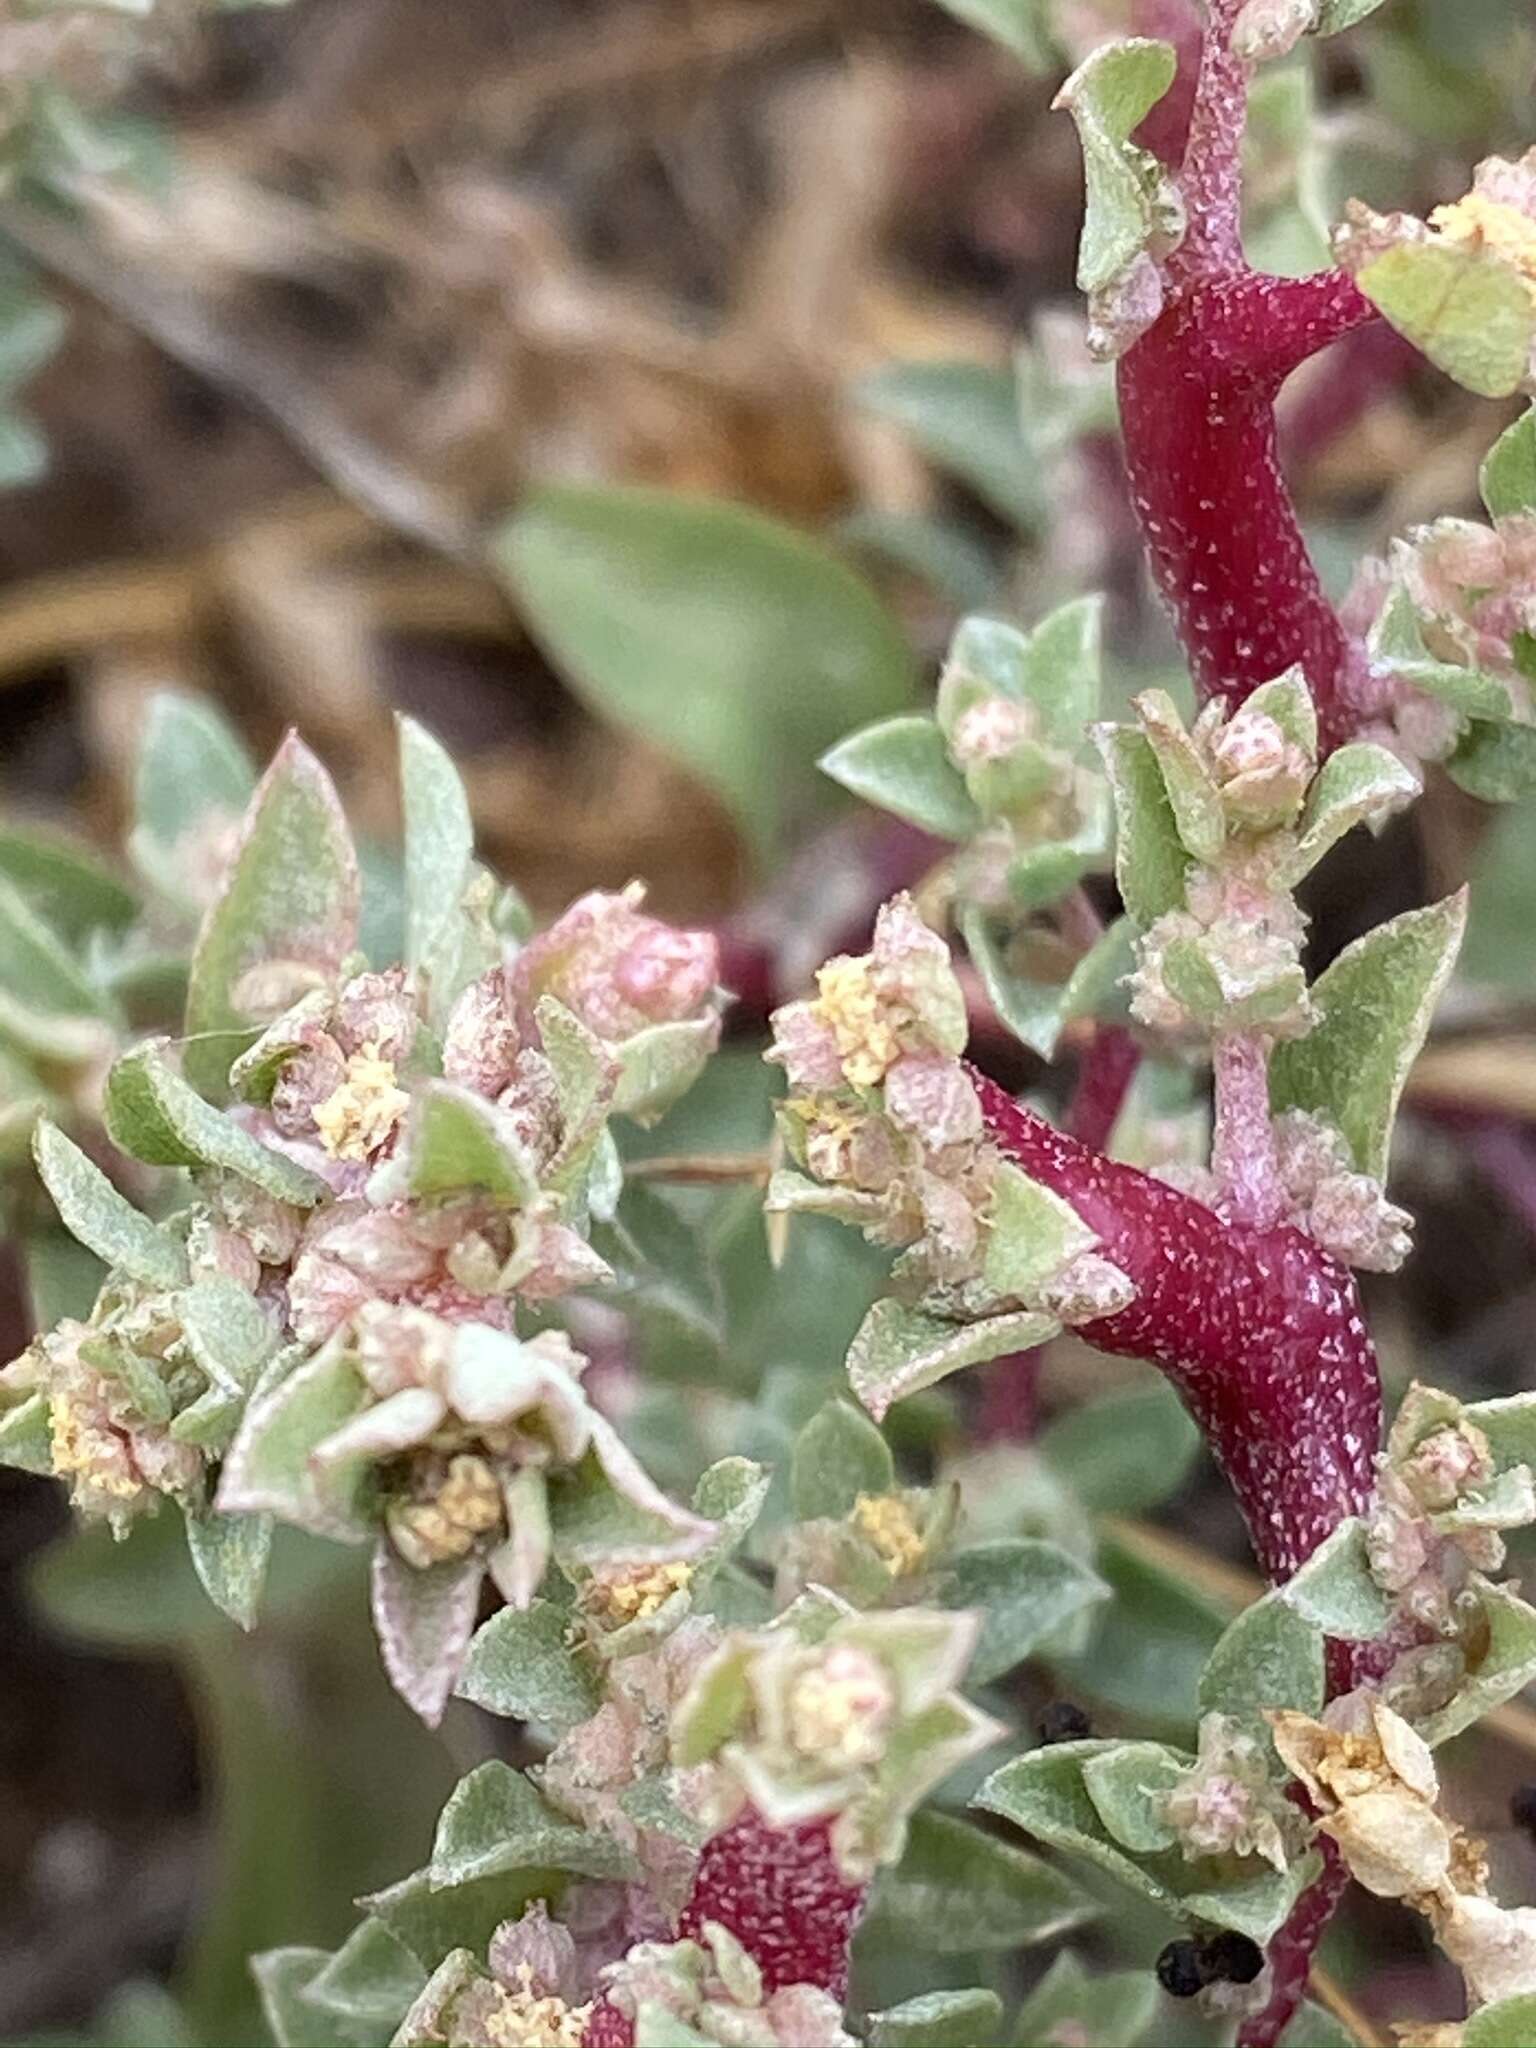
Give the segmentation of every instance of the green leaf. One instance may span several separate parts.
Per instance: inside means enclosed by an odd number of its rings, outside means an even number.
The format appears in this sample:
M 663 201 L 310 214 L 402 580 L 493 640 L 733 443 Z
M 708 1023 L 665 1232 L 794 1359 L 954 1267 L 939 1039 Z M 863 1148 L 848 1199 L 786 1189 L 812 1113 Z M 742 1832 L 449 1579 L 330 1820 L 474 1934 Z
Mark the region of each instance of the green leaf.
M 1044 0 L 940 0 L 946 11 L 962 22 L 997 41 L 1033 70 L 1045 70 L 1055 61 Z
M 188 1267 L 183 1249 L 123 1197 L 86 1155 L 52 1123 L 42 1118 L 34 1129 L 33 1154 L 40 1175 L 67 1229 L 107 1264 L 149 1287 L 175 1287 L 185 1284 Z
M 198 1365 L 215 1385 L 237 1398 L 250 1392 L 277 1349 L 278 1337 L 272 1321 L 258 1300 L 230 1279 L 210 1275 L 185 1290 L 177 1304 L 183 1334 Z
M 1039 527 L 1046 511 L 1041 468 L 1026 440 L 1021 421 L 1017 386 L 1012 371 L 972 362 L 917 362 L 888 366 L 860 380 L 852 392 L 856 403 L 901 427 L 925 456 L 940 468 L 960 478 L 993 511 L 1011 525 L 1030 533 Z
M 255 1627 L 271 1548 L 272 1524 L 268 1516 L 245 1514 L 188 1514 L 185 1519 L 189 1551 L 200 1582 L 216 1606 L 247 1632 Z
M 448 1952 L 461 1946 L 483 1955 L 496 1928 L 505 1920 L 517 1918 L 534 1899 L 541 1898 L 556 1910 L 566 1884 L 563 1872 L 521 1867 L 445 1887 L 434 1885 L 430 1869 L 422 1869 L 357 1903 L 376 1916 L 426 1971 L 434 1970 Z M 310 2048 L 303 2040 L 295 2048 Z
M 46 1476 L 53 1473 L 52 1443 L 49 1399 L 45 1392 L 37 1392 L 18 1404 L 0 1410 L 0 1466 Z
M 527 1206 L 539 1193 L 537 1169 L 510 1116 L 492 1103 L 453 1083 L 439 1080 L 428 1083 L 413 1102 L 405 1148 L 410 1194 L 423 1198 L 476 1190 L 513 1206 Z
M 1364 20 L 1382 4 L 1384 0 L 1316 0 L 1318 19 L 1312 33 L 1325 36 L 1341 32 Z
M 521 1773 L 498 1759 L 484 1763 L 461 1780 L 444 1809 L 436 1833 L 428 1872 L 433 1887 L 443 1889 L 526 1868 L 555 1869 L 591 1878 L 634 1880 L 639 1874 L 634 1858 L 614 1837 L 572 1821 L 552 1807 Z
M 549 486 L 532 493 L 497 537 L 496 557 L 535 633 L 595 711 L 638 733 L 692 770 L 722 798 L 759 851 L 771 848 L 791 814 L 814 796 L 814 764 L 849 728 L 904 708 L 915 689 L 912 658 L 894 621 L 870 590 L 837 559 L 791 529 L 746 508 L 647 489 Z
M 1280 1591 L 1285 1602 L 1325 1636 L 1348 1641 L 1373 1641 L 1384 1633 L 1392 1618 L 1393 1605 L 1371 1577 L 1364 1522 L 1350 1517 L 1332 1532 Z
M 981 829 L 982 816 L 949 757 L 941 731 L 930 717 L 910 715 L 885 720 L 849 735 L 822 757 L 819 765 L 826 774 L 855 795 L 939 837 L 963 841 Z
M 978 905 L 968 905 L 960 912 L 959 925 L 968 950 L 1000 1019 L 1021 1041 L 1046 1059 L 1052 1058 L 1065 1025 L 1077 1017 L 1096 1014 L 1108 1007 L 1112 991 L 1134 965 L 1132 924 L 1128 918 L 1117 919 L 1081 959 L 1065 982 L 1054 984 L 1033 981 L 1013 971 L 985 913 Z
M 984 1275 L 988 1287 L 1001 1296 L 1027 1300 L 1053 1279 L 1069 1261 L 1098 1245 L 1098 1237 L 1068 1202 L 1006 1161 L 997 1172 L 992 1197 L 992 1227 L 987 1246 Z
M 1171 696 L 1164 690 L 1149 690 L 1134 699 L 1145 735 L 1157 761 L 1182 847 L 1193 859 L 1205 862 L 1214 861 L 1226 842 L 1226 818 L 1218 789 L 1196 749 Z
M 1467 897 L 1465 889 L 1435 905 L 1402 914 L 1349 945 L 1315 983 L 1312 994 L 1321 1019 L 1307 1037 L 1277 1046 L 1270 1066 L 1271 1101 L 1276 1112 L 1297 1108 L 1323 1115 L 1341 1131 L 1361 1172 L 1385 1179 L 1392 1126 L 1408 1073 L 1424 1042 L 1438 1000 L 1452 970 L 1466 921 Z
M 504 1608 L 478 1629 L 457 1688 L 459 1694 L 496 1715 L 539 1724 L 558 1736 L 596 1712 L 602 1696 L 595 1679 L 566 1642 L 567 1616 L 548 1601 L 536 1599 L 527 1610 Z
M 869 2015 L 869 2048 L 976 2048 L 977 2043 L 998 2038 L 1003 2004 L 995 1992 L 979 1989 L 929 1992 Z
M 1202 1441 L 1199 1430 L 1170 1386 L 1159 1377 L 1145 1384 L 1117 1390 L 1053 1419 L 1039 1434 L 1038 1451 L 1090 1510 L 1135 1515 L 1164 1501 L 1182 1485 L 1198 1455 Z
M 1111 1595 L 1109 1586 L 1084 1564 L 1051 1542 L 1001 1537 L 960 1550 L 950 1556 L 938 1596 L 947 1608 L 981 1610 L 982 1630 L 968 1667 L 968 1682 L 978 1685 L 990 1683 L 1021 1663 L 1071 1619 Z
M 1001 1315 L 968 1325 L 948 1323 L 907 1308 L 892 1299 L 875 1302 L 861 1324 L 846 1357 L 850 1383 L 865 1409 L 879 1422 L 893 1403 L 963 1368 L 1007 1353 L 1032 1348 L 1058 1333 L 1060 1325 L 1048 1316 L 1026 1313 Z
M 1461 2033 L 1462 2048 L 1528 2048 L 1536 2038 L 1536 1994 L 1520 1994 L 1482 2007 L 1468 2018 Z
M 163 690 L 150 697 L 135 775 L 134 825 L 129 847 L 138 865 L 160 887 L 188 905 L 199 902 L 198 877 L 180 871 L 190 859 L 212 862 L 216 854 L 212 844 L 189 852 L 188 840 L 206 820 L 241 818 L 256 786 L 256 774 L 242 741 L 208 700 Z
M 1337 841 L 1358 824 L 1379 822 L 1421 793 L 1420 779 L 1397 755 L 1372 742 L 1355 742 L 1339 748 L 1326 760 L 1309 793 L 1302 818 L 1295 856 L 1285 869 L 1287 881 L 1294 883 L 1309 873 Z
M 371 1917 L 364 1919 L 301 1992 L 303 2002 L 328 2015 L 353 2022 L 370 2043 L 391 2035 L 424 1983 L 422 1968 L 380 1921 Z
M 358 2048 L 354 2032 L 340 2016 L 323 2014 L 304 1997 L 307 1990 L 331 1958 L 324 1949 L 292 1946 L 267 1951 L 252 1958 L 250 1967 L 257 1984 L 263 2017 L 276 2048 Z
M 1143 931 L 1168 911 L 1183 908 L 1189 857 L 1183 845 L 1158 760 L 1146 735 L 1127 726 L 1100 727 L 1095 734 L 1113 791 L 1117 817 L 1116 878 L 1125 909 Z
M 1490 450 L 1480 469 L 1481 495 L 1491 518 L 1497 520 L 1536 509 L 1536 406 L 1529 406 L 1521 418 L 1503 432 Z
M 303 1362 L 274 1388 L 254 1398 L 223 1467 L 217 1503 L 221 1511 L 245 1514 L 268 1513 L 339 1541 L 363 1541 L 372 1533 L 372 1523 L 359 1504 L 366 1468 L 313 1465 L 310 1453 L 366 1404 L 366 1392 L 356 1371 L 338 1344 Z
M 1489 1636 L 1486 1649 L 1453 1700 L 1419 1724 L 1419 1732 L 1431 1746 L 1438 1746 L 1523 1690 L 1536 1676 L 1536 1611 L 1502 1585 L 1484 1584 L 1478 1588 Z
M 1215 1647 L 1200 1683 L 1199 1701 L 1202 1712 L 1218 1711 L 1238 1719 L 1256 1719 L 1267 1709 L 1289 1708 L 1314 1717 L 1321 1711 L 1325 1696 L 1323 1633 L 1276 1589 L 1253 1603 L 1232 1622 Z
M 1113 1539 L 1102 1542 L 1095 1563 L 1098 1574 L 1112 1586 L 1115 1598 L 1098 1610 L 1089 1642 L 1081 1652 L 1050 1651 L 1048 1661 L 1065 1686 L 1120 1712 L 1161 1727 L 1190 1729 L 1197 1717 L 1199 1679 L 1229 1616 L 1185 1583 L 1147 1562 Z
M 1536 330 L 1536 312 L 1528 284 L 1514 265 L 1483 242 L 1438 240 L 1397 245 L 1363 266 L 1355 281 L 1380 312 L 1442 371 L 1471 392 L 1484 397 L 1505 397 L 1517 391 L 1527 371 Z
M 1027 1852 L 951 1815 L 925 1810 L 913 1815 L 902 1860 L 877 1878 L 868 1911 L 880 1937 L 934 1956 L 1008 1951 L 1049 1940 L 1098 1915 L 1097 1903 L 1062 1873 Z
M 790 1482 L 794 1516 L 798 1519 L 841 1518 L 853 1512 L 860 1495 L 884 1495 L 895 1487 L 894 1462 L 889 1448 L 877 1426 L 844 1399 L 831 1399 L 814 1414 L 796 1438 L 791 1461 Z
M 323 1182 L 293 1161 L 273 1151 L 205 1100 L 165 1063 L 165 1040 L 150 1040 L 116 1062 L 107 1081 L 104 1115 L 107 1132 L 122 1150 L 147 1163 L 166 1166 L 215 1167 L 232 1172 L 280 1200 L 302 1207 L 312 1207 L 327 1193 Z
M 1073 2034 L 1097 2048 L 1136 2048 L 1152 2021 L 1159 2000 L 1156 1980 L 1147 1969 L 1088 1975 L 1071 1952 L 1061 1954 L 1021 2008 L 1013 2037 L 1015 2048 L 1041 2048 L 1075 2038 Z
M 46 924 L 10 879 L 0 873 L 0 988 L 28 1011 L 46 1018 L 117 1020 L 115 1007 L 74 959 L 58 934 Z
M 131 923 L 141 910 L 138 897 L 86 848 L 44 827 L 0 827 L 0 875 L 8 879 L 32 906 L 42 920 L 69 945 L 78 945 L 97 929 L 116 931 Z
M 1111 1838 L 1135 1855 L 1155 1854 L 1173 1847 L 1178 1835 L 1162 1816 L 1162 1800 L 1187 1771 L 1191 1760 L 1185 1755 L 1153 1742 L 1122 1742 L 1083 1762 L 1082 1783 Z
M 1010 1821 L 1050 1845 L 1087 1859 L 1131 1890 L 1179 1918 L 1232 1928 L 1262 1943 L 1282 1924 L 1296 1898 L 1321 1865 L 1315 1855 L 1303 1859 L 1285 1873 L 1243 1868 L 1234 1876 L 1213 1860 L 1188 1861 L 1179 1849 L 1131 1853 L 1111 1835 L 1084 1779 L 1094 1762 L 1126 1747 L 1112 1742 L 1088 1741 L 1051 1746 L 1015 1758 L 986 1780 L 973 1803 Z M 1130 1832 L 1137 1832 L 1150 1818 L 1114 1808 Z M 1131 1779 L 1114 1779 L 1114 1792 L 1128 1792 Z M 1138 1751 L 1156 1746 L 1132 1745 Z
M 1470 794 L 1488 802 L 1517 802 L 1536 793 L 1536 726 L 1473 718 L 1447 767 L 1453 781 Z
M 1130 141 L 1131 134 L 1173 84 L 1178 62 L 1171 44 L 1140 38 L 1110 40 L 1092 52 L 1062 87 L 1055 104 L 1071 111 L 1082 144 L 1088 201 L 1077 266 L 1078 288 L 1088 295 L 1106 288 L 1151 242 L 1167 240 L 1175 229 L 1177 200 L 1157 159 Z
M 442 746 L 413 719 L 400 717 L 398 729 L 404 825 L 405 889 L 405 962 L 423 979 L 429 994 L 429 1017 L 440 1028 L 457 993 L 457 966 L 463 953 L 464 897 L 473 870 L 474 828 L 468 799 L 458 771 Z
M 244 819 L 239 848 L 220 893 L 204 921 L 190 967 L 186 1034 L 220 1034 L 267 1023 L 302 991 L 304 978 L 319 985 L 334 979 L 343 960 L 357 945 L 361 884 L 357 860 L 333 783 L 317 759 L 296 736 L 287 738 L 257 788 Z M 188 1046 L 188 1079 L 212 1093 L 223 1088 L 229 1063 L 217 1037 L 204 1047 Z M 282 992 L 272 997 L 260 984 L 276 980 Z

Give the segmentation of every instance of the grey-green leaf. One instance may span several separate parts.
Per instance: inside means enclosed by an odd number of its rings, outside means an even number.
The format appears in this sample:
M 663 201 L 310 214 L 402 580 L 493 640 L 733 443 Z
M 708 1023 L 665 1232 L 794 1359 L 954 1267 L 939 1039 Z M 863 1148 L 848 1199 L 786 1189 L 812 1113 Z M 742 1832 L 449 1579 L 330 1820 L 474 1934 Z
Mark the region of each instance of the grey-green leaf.
M 1128 726 L 1098 727 L 1096 735 L 1115 799 L 1117 821 L 1116 878 L 1127 913 L 1143 931 L 1169 910 L 1183 908 L 1189 857 L 1182 842 L 1157 757 L 1144 733 Z
M 1323 1638 L 1320 1629 L 1288 1602 L 1281 1590 L 1273 1590 L 1249 1606 L 1233 1621 L 1213 1650 L 1200 1684 L 1201 1711 L 1218 1711 L 1238 1719 L 1255 1719 L 1268 1709 L 1288 1708 L 1313 1716 L 1321 1711 L 1325 1693 Z
M 1173 84 L 1177 63 L 1172 45 L 1143 38 L 1122 38 L 1101 44 L 1068 79 L 1055 102 L 1072 112 L 1082 144 L 1087 191 L 1087 204 L 1076 277 L 1080 290 L 1091 294 L 1112 283 L 1121 271 L 1155 239 L 1170 232 L 1176 200 L 1156 158 L 1130 141 L 1131 134 Z
M 1349 1145 L 1358 1169 L 1379 1179 L 1385 1178 L 1392 1125 L 1409 1071 L 1423 1044 L 1440 994 L 1449 978 L 1465 926 L 1467 901 L 1465 889 L 1435 905 L 1405 913 L 1365 935 L 1343 951 L 1314 985 L 1313 996 L 1321 1020 L 1307 1037 L 1278 1045 L 1271 1066 L 1271 1100 L 1276 1111 L 1297 1108 L 1323 1115 L 1339 1129 Z
M 879 722 L 850 734 L 823 756 L 819 765 L 826 774 L 855 795 L 937 836 L 962 841 L 981 829 L 982 818 L 946 748 L 942 733 L 930 717 L 907 715 Z
M 204 920 L 190 968 L 186 1022 L 187 1034 L 223 1034 L 267 1022 L 299 994 L 306 979 L 320 984 L 333 979 L 343 959 L 357 946 L 361 886 L 357 859 L 334 786 L 318 760 L 296 736 L 289 735 L 260 782 L 244 819 L 239 847 L 219 895 Z M 195 1084 L 215 1093 L 224 1087 L 229 1062 L 217 1037 L 188 1051 L 188 1075 Z M 261 984 L 270 979 L 285 985 L 271 996 Z
M 998 2038 L 1003 2006 L 996 1993 L 982 1988 L 924 1993 L 891 2008 L 869 2014 L 869 2048 L 977 2048 L 977 2044 Z
M 914 1815 L 900 1864 L 881 1873 L 870 1901 L 870 1915 L 880 1935 L 937 1955 L 1006 1951 L 1053 1939 L 1098 1914 L 1097 1904 L 1065 1875 L 1028 1852 L 953 1816 L 925 1809 Z
M 1053 1543 L 1031 1539 L 999 1538 L 962 1549 L 950 1557 L 939 1594 L 944 1606 L 980 1610 L 983 1626 L 968 1668 L 968 1680 L 986 1685 L 1020 1664 L 1066 1623 L 1086 1609 L 1110 1597 L 1110 1587 L 1087 1566 Z
M 457 769 L 440 743 L 413 719 L 402 717 L 398 723 L 401 783 L 404 816 L 405 908 L 405 960 L 426 983 L 432 1019 L 439 1027 L 457 990 L 450 983 L 462 947 L 463 899 L 473 867 L 474 827 L 467 796 Z
M 1481 494 L 1491 517 L 1497 520 L 1536 509 L 1536 406 L 1532 406 L 1497 439 L 1484 461 L 1480 473 Z
M 852 393 L 857 403 L 900 426 L 935 465 L 962 479 L 1002 519 L 1028 532 L 1038 528 L 1045 511 L 1042 470 L 1025 438 L 1016 383 L 1011 370 L 972 362 L 919 362 L 885 367 L 860 381 Z
M 152 1040 L 124 1056 L 114 1065 L 107 1083 L 104 1115 L 107 1131 L 115 1143 L 132 1156 L 158 1166 L 219 1167 L 243 1177 L 281 1201 L 312 1208 L 326 1192 L 323 1182 L 293 1161 L 271 1149 L 206 1101 L 165 1062 L 165 1040 Z
M 40 1119 L 33 1133 L 33 1154 L 39 1172 L 68 1230 L 107 1264 L 149 1287 L 177 1287 L 187 1280 L 187 1264 L 184 1249 L 122 1196 L 95 1164 L 48 1119 Z
M 1180 1488 L 1198 1454 L 1202 1440 L 1197 1427 L 1171 1387 L 1159 1377 L 1143 1385 L 1117 1390 L 1053 1419 L 1039 1434 L 1039 1452 L 1086 1506 L 1097 1511 L 1134 1515 L 1160 1503 Z
M 476 1632 L 458 1687 L 459 1693 L 495 1715 L 536 1723 L 559 1735 L 597 1712 L 602 1692 L 589 1670 L 566 1642 L 567 1620 L 563 1612 L 548 1601 L 536 1600 L 524 1611 L 504 1607 Z
M 852 727 L 905 708 L 916 688 L 912 657 L 893 616 L 841 561 L 790 528 L 744 507 L 641 488 L 546 486 L 528 496 L 497 538 L 496 558 L 541 642 L 595 711 L 646 738 L 692 771 L 722 798 L 756 847 L 769 849 L 792 813 L 816 798 L 815 762 Z
M 965 1367 L 1045 1342 L 1060 1329 L 1052 1317 L 1027 1313 L 1002 1315 L 969 1325 L 944 1322 L 890 1300 L 881 1300 L 870 1309 L 851 1344 L 846 1362 L 850 1381 L 863 1406 L 879 1422 L 894 1402 Z
M 832 1399 L 818 1410 L 796 1437 L 791 1459 L 790 1480 L 793 1511 L 797 1519 L 840 1518 L 852 1512 L 860 1495 L 878 1495 L 890 1492 L 896 1483 L 892 1454 L 876 1424 L 845 1400 Z
M 1393 1613 L 1392 1603 L 1376 1584 L 1370 1572 L 1363 1521 L 1351 1517 L 1338 1526 L 1281 1590 L 1281 1596 L 1301 1617 L 1326 1636 L 1349 1641 L 1374 1640 L 1385 1632 Z
M 186 1515 L 187 1545 L 199 1579 L 214 1604 L 241 1628 L 248 1631 L 255 1628 L 272 1540 L 272 1521 L 267 1515 L 206 1513 Z

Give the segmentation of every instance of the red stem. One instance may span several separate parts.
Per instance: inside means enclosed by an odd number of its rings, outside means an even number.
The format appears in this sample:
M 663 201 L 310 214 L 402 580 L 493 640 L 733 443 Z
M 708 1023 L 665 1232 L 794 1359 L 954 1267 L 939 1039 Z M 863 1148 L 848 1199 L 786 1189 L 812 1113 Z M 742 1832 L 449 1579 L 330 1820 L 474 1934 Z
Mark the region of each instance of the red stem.
M 1165 1371 L 1195 1416 L 1234 1487 L 1262 1567 L 1274 1584 L 1288 1578 L 1341 1519 L 1363 1512 L 1371 1499 L 1380 1429 L 1380 1391 L 1375 1356 L 1351 1275 L 1304 1234 L 1286 1225 L 1262 1229 L 1220 1222 L 1211 1208 L 1131 1167 L 1108 1161 L 1013 1101 L 996 1083 L 975 1076 L 992 1137 L 1031 1175 L 1067 1199 L 1099 1236 L 1103 1251 L 1139 1289 L 1128 1309 L 1082 1327 L 1082 1336 L 1106 1352 L 1150 1359 Z
M 1065 1121 L 1066 1129 L 1079 1142 L 1095 1150 L 1105 1151 L 1141 1058 L 1140 1047 L 1131 1033 L 1122 1026 L 1099 1024 L 1081 1063 Z
M 1304 669 L 1317 704 L 1324 750 L 1343 742 L 1360 724 L 1364 664 L 1320 586 L 1278 459 L 1275 397 L 1289 372 L 1320 349 L 1376 317 L 1351 280 L 1338 272 L 1301 280 L 1268 279 L 1245 272 L 1192 284 L 1176 295 L 1158 322 L 1124 355 L 1118 373 L 1120 407 L 1133 500 L 1157 584 L 1174 617 L 1201 699 L 1219 696 L 1233 704 L 1296 662 Z
M 1071 1203 L 1100 1236 L 1103 1250 L 1137 1285 L 1137 1297 L 1124 1312 L 1084 1326 L 1080 1334 L 1106 1352 L 1148 1358 L 1161 1366 L 1193 1414 L 1234 1489 L 1261 1566 L 1273 1584 L 1287 1579 L 1341 1520 L 1368 1509 L 1381 1430 L 1381 1396 L 1375 1356 L 1352 1276 L 1299 1230 L 1224 1223 L 1207 1206 L 1129 1167 L 1110 1162 L 1012 1101 L 998 1085 L 977 1075 L 987 1127 L 1008 1156 Z M 1331 1869 L 1307 1892 L 1269 1947 L 1274 1989 L 1264 2013 L 1244 2023 L 1241 2048 L 1273 2048 L 1301 1998 L 1313 1954 L 1344 1880 Z M 1347 1649 L 1330 1660 L 1335 1687 L 1355 1683 L 1357 1661 Z

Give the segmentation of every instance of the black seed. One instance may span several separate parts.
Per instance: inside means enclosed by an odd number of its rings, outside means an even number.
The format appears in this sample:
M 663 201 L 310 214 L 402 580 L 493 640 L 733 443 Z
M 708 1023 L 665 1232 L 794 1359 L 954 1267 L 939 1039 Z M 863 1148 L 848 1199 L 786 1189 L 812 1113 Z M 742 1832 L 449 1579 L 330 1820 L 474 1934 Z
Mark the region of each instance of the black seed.
M 1264 1954 L 1260 1947 L 1248 1937 L 1231 1930 L 1217 1934 L 1200 1945 L 1198 1962 L 1208 1982 L 1225 1981 L 1240 1985 L 1252 1983 L 1264 1968 Z
M 1091 1721 L 1081 1707 L 1067 1699 L 1050 1703 L 1042 1712 L 1037 1722 L 1037 1731 L 1040 1743 L 1044 1745 L 1090 1738 L 1092 1731 Z
M 1510 1798 L 1509 1809 L 1512 1824 L 1536 1836 L 1536 1783 L 1527 1783 L 1517 1788 Z
M 1171 1997 L 1182 1998 L 1194 1997 L 1208 1981 L 1203 1969 L 1197 1943 L 1188 1939 L 1178 1939 L 1168 1943 L 1159 1955 L 1155 1967 L 1158 1982 Z

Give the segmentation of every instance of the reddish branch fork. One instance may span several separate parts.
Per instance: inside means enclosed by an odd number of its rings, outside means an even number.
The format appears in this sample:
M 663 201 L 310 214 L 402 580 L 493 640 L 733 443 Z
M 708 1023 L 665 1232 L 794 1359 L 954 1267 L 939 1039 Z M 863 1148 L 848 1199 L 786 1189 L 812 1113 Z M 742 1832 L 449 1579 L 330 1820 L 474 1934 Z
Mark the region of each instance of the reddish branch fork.
M 1183 245 L 1164 265 L 1169 300 L 1159 321 L 1122 357 L 1117 375 L 1126 457 L 1135 509 L 1159 587 L 1173 614 L 1201 696 L 1237 701 L 1296 662 L 1303 666 L 1316 701 L 1325 751 L 1352 735 L 1368 707 L 1369 673 L 1321 588 L 1278 462 L 1275 399 L 1289 374 L 1332 342 L 1377 318 L 1350 278 L 1336 271 L 1294 281 L 1257 275 L 1245 262 L 1240 239 L 1240 153 L 1246 112 L 1247 70 L 1230 52 L 1230 31 L 1242 0 L 1212 0 L 1179 178 L 1190 223 Z M 1156 121 L 1148 145 L 1167 151 L 1181 124 Z

